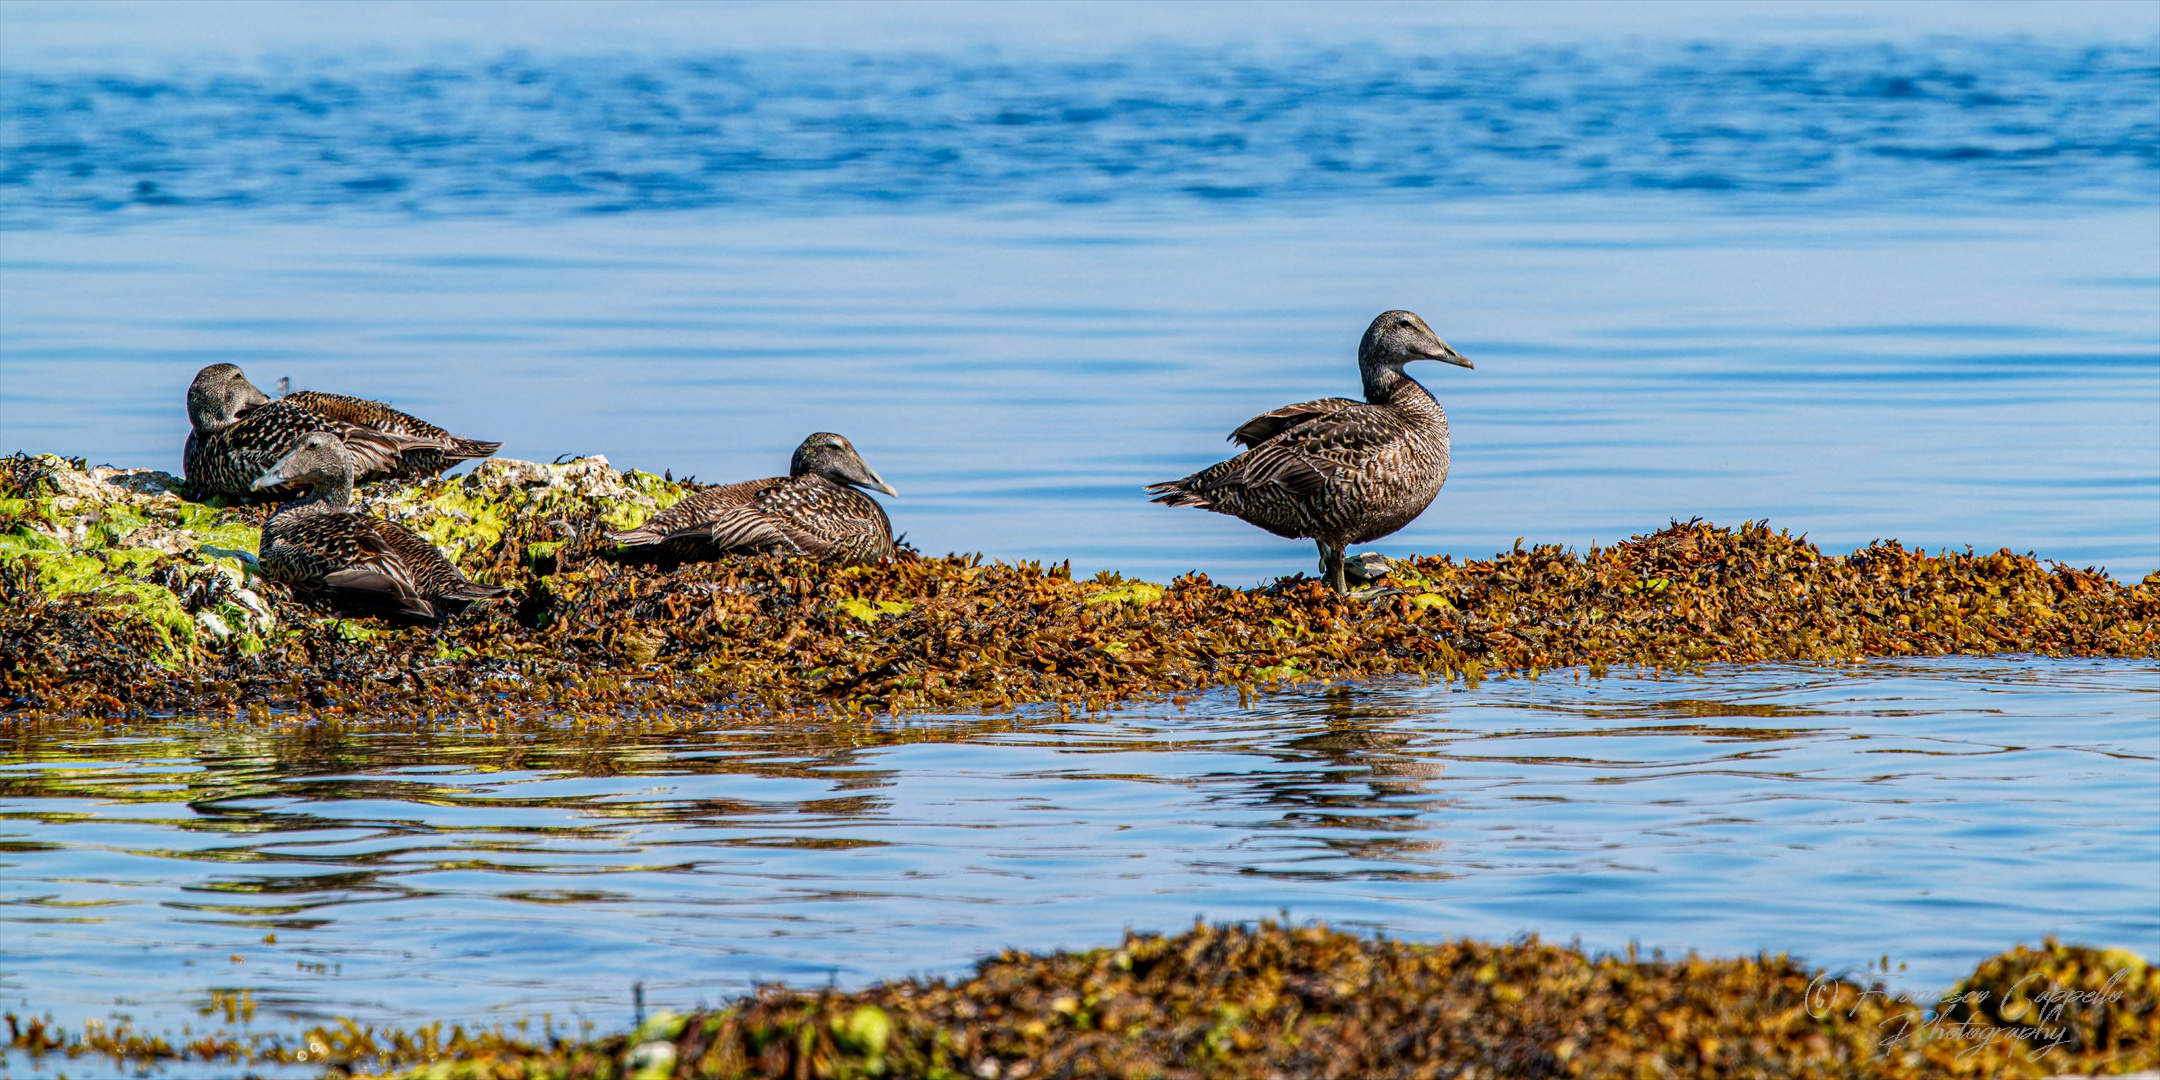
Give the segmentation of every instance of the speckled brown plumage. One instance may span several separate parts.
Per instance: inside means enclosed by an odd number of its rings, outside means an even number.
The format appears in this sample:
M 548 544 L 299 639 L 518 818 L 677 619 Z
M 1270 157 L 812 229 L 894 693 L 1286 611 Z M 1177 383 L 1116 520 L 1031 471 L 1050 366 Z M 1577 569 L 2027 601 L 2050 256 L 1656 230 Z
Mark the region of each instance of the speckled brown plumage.
M 755 480 L 706 489 L 690 495 L 637 528 L 613 534 L 610 538 L 630 548 L 651 547 L 664 559 L 678 561 L 715 558 L 733 552 L 782 550 L 840 562 L 869 563 L 889 561 L 896 553 L 890 523 L 880 504 L 855 487 L 869 487 L 891 494 L 897 493 L 863 463 L 848 440 L 828 432 L 811 435 L 794 453 L 789 476 Z
M 353 467 L 343 442 L 328 432 L 315 432 L 303 438 L 298 447 L 258 478 L 257 484 L 287 483 L 309 489 L 308 497 L 282 506 L 263 526 L 258 558 L 263 573 L 302 594 L 319 596 L 342 610 L 399 618 L 437 621 L 471 601 L 503 595 L 503 587 L 470 582 L 432 544 L 403 526 L 373 516 L 349 505 Z
M 774 477 L 703 488 L 691 493 L 632 530 L 611 534 L 619 543 L 634 544 L 647 538 L 663 538 L 694 527 L 741 507 L 751 504 L 759 493 L 785 482 L 789 477 Z
M 476 440 L 455 436 L 445 430 L 377 401 L 305 389 L 280 400 L 298 405 L 327 419 L 350 425 L 427 441 L 408 450 L 400 461 L 400 477 L 434 476 L 461 462 L 490 456 L 500 448 L 501 442 Z
M 1247 451 L 1182 479 L 1147 486 L 1157 503 L 1206 509 L 1234 516 L 1281 536 L 1314 539 L 1321 552 L 1324 572 L 1337 589 L 1344 589 L 1343 548 L 1394 533 L 1422 513 L 1445 483 L 1451 457 L 1447 416 L 1430 393 L 1401 371 L 1405 363 L 1424 358 L 1471 366 L 1412 313 L 1392 310 L 1375 318 L 1360 345 L 1359 360 L 1366 401 L 1330 398 L 1284 406 L 1249 420 L 1229 437 Z
M 258 491 L 252 483 L 307 435 L 321 430 L 339 436 L 352 456 L 358 482 L 432 475 L 461 461 L 491 453 L 500 445 L 462 439 L 377 402 L 308 390 L 274 401 L 251 384 L 236 365 L 218 364 L 202 368 L 189 389 L 190 432 L 182 459 L 187 480 L 198 495 L 289 497 L 299 491 L 290 485 Z
M 404 437 L 330 421 L 305 408 L 278 400 L 243 411 L 234 423 L 210 432 L 191 431 L 184 448 L 183 463 L 186 480 L 198 496 L 217 494 L 240 496 L 260 494 L 283 498 L 297 494 L 300 489 L 292 484 L 256 491 L 253 482 L 309 434 L 323 431 L 340 437 L 353 457 L 357 483 L 397 476 L 409 444 Z

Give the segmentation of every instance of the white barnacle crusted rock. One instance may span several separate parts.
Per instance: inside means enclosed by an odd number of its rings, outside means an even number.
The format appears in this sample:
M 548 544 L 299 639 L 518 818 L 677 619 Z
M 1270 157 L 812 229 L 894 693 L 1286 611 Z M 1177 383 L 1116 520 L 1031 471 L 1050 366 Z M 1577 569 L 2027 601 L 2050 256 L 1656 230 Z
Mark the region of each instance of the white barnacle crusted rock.
M 365 497 L 370 511 L 403 524 L 442 549 L 451 559 L 482 558 L 510 532 L 547 537 L 549 543 L 573 538 L 577 529 L 571 524 L 598 515 L 608 528 L 624 528 L 673 503 L 685 493 L 683 486 L 645 472 L 617 472 L 603 455 L 590 455 L 565 462 L 545 463 L 500 458 L 488 460 L 462 476 L 379 490 Z
M 613 469 L 605 455 L 590 455 L 561 463 L 543 463 L 509 460 L 490 461 L 474 471 L 473 477 L 485 484 L 491 481 L 528 487 L 543 487 L 588 497 L 605 498 L 621 497 L 633 491 L 624 481 L 624 474 Z

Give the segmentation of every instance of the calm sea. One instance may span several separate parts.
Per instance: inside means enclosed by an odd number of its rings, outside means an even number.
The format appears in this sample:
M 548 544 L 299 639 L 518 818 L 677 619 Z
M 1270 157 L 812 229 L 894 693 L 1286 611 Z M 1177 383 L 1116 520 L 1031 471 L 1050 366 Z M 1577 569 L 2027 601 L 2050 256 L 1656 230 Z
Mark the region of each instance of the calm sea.
M 1275 32 L 1247 40 L 1200 7 L 1126 39 L 1047 8 L 1062 37 L 948 32 L 969 8 L 864 9 L 867 29 L 836 31 L 834 9 L 731 9 L 741 36 L 699 27 L 699 8 L 523 9 L 542 29 L 490 31 L 481 7 L 436 8 L 419 45 L 210 7 L 202 26 L 140 8 L 10 6 L 15 46 L 0 44 L 0 445 L 178 470 L 185 384 L 202 364 L 237 361 L 256 381 L 374 395 L 529 460 L 601 452 L 616 464 L 721 481 L 776 474 L 806 432 L 842 431 L 902 493 L 890 513 L 918 548 L 1251 584 L 1312 567 L 1312 549 L 1212 515 L 1148 506 L 1139 488 L 1216 461 L 1236 424 L 1279 403 L 1355 392 L 1354 344 L 1375 312 L 1412 308 L 1479 366 L 1420 370 L 1453 419 L 1455 471 L 1431 511 L 1376 550 L 1480 556 L 1528 540 L 1608 543 L 1683 518 L 1770 519 L 1839 552 L 1882 536 L 1928 547 L 2013 548 L 2135 579 L 2160 566 L 2160 6 L 2070 7 L 2088 22 L 2154 14 L 2154 25 L 2020 34 L 1982 4 L 1972 26 L 1836 27 L 1799 14 L 1702 38 L 1671 8 L 1652 32 L 1561 34 L 1501 8 L 1372 9 L 1340 26 L 1312 8 L 1267 9 Z M 1921 991 L 1946 984 L 1979 957 L 2046 933 L 2160 954 L 2154 665 L 1971 660 L 1575 683 L 1570 675 L 1463 690 L 1356 686 L 1056 723 L 1032 716 L 912 718 L 867 731 L 719 729 L 590 744 L 574 732 L 241 732 L 193 723 L 19 733 L 0 750 L 0 991 L 17 1007 L 182 1023 L 218 989 L 252 989 L 265 1026 L 324 1016 L 623 1019 L 634 979 L 665 1005 L 717 999 L 756 978 L 842 982 L 958 967 L 999 945 L 1095 945 L 1122 929 L 1278 912 L 1420 937 L 1534 931 L 1600 948 L 1789 949 L 1838 968 L 1890 953 Z M 399 22 L 420 9 L 335 7 Z

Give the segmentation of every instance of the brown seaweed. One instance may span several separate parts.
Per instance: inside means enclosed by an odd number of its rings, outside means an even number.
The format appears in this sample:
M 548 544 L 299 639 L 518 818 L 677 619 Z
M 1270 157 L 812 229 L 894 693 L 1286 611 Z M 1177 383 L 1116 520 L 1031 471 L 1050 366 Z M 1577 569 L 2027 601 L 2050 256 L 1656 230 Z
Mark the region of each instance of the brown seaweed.
M 0 478 L 0 693 L 11 716 L 144 714 L 426 717 L 444 714 L 726 717 L 730 715 L 1100 708 L 1126 700 L 1285 683 L 1407 677 L 1468 680 L 1576 666 L 1595 676 L 1614 666 L 1672 669 L 1761 661 L 1854 662 L 1880 657 L 2015 653 L 2101 657 L 2160 656 L 2160 572 L 2134 583 L 2008 551 L 1927 553 L 1882 540 L 1843 556 L 1755 521 L 1730 529 L 1694 520 L 1585 552 L 1519 544 L 1488 559 L 1413 558 L 1392 563 L 1384 587 L 1345 597 L 1302 575 L 1251 591 L 1223 587 L 1198 574 L 1160 585 L 1104 574 L 1076 580 L 1065 566 L 907 553 L 890 565 L 839 567 L 771 554 L 666 570 L 620 562 L 604 533 L 684 494 L 683 486 L 586 459 L 555 467 L 491 460 L 470 476 L 395 488 L 369 505 L 440 545 L 469 577 L 513 591 L 444 629 L 400 629 L 311 610 L 251 576 L 220 593 L 270 609 L 254 622 L 187 591 L 207 573 L 243 576 L 206 536 L 252 532 L 250 511 L 198 507 L 166 493 L 139 496 L 50 457 L 12 460 Z
M 2160 1066 L 2160 972 L 2133 954 L 2048 943 L 1996 956 L 1937 1002 L 1889 993 L 1880 982 L 1813 971 L 1781 954 L 1727 959 L 1594 955 L 1528 938 L 1501 945 L 1462 940 L 1426 945 L 1264 922 L 1255 927 L 1198 925 L 1179 935 L 1128 934 L 1116 947 L 1041 955 L 1009 951 L 983 961 L 967 979 L 903 979 L 848 993 L 767 987 L 716 1010 L 652 1016 L 634 1031 L 610 1035 L 542 1030 L 378 1029 L 343 1020 L 292 1037 L 210 1034 L 169 1038 L 120 1026 L 61 1033 L 41 1019 L 7 1015 L 13 1053 L 144 1066 L 166 1061 L 313 1064 L 332 1074 L 391 1073 L 417 1080 L 544 1077 L 583 1080 L 694 1078 L 1153 1078 L 1698 1077 L 1911 1080 L 1926 1077 L 2017 1078 L 2132 1071 Z M 227 1022 L 252 1010 L 252 1001 L 227 994 Z

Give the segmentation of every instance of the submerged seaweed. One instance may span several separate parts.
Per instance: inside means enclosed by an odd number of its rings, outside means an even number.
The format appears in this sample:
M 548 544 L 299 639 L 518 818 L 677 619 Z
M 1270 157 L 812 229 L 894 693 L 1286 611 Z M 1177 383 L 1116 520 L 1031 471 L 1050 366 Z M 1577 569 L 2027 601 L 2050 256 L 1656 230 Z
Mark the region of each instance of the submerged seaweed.
M 1300 576 L 1254 591 L 1219 587 L 1198 574 L 1160 585 L 1106 574 L 1075 581 L 1066 567 L 904 554 L 889 565 L 839 568 L 775 555 L 664 569 L 628 563 L 606 538 L 693 490 L 652 474 L 616 472 L 598 457 L 551 465 L 492 459 L 469 475 L 386 489 L 367 497 L 368 510 L 402 522 L 444 549 L 469 577 L 514 591 L 443 629 L 398 629 L 310 609 L 251 573 L 261 508 L 218 508 L 181 500 L 169 476 L 17 455 L 0 470 L 0 686 L 14 715 L 161 713 L 402 717 L 568 711 L 584 714 L 882 712 L 1008 708 L 1029 703 L 1076 709 L 1218 687 L 1408 675 L 1468 679 L 1569 666 L 1689 668 L 1709 663 L 2019 652 L 2064 656 L 2160 656 L 2160 573 L 2135 584 L 2009 552 L 1926 554 L 1883 540 L 1842 557 L 1756 522 L 1731 530 L 1695 520 L 1584 553 L 1521 544 L 1490 559 L 1414 558 L 1388 564 L 1384 585 L 1347 598 Z
M 908 979 L 849 993 L 768 988 L 715 1011 L 653 1015 L 633 1031 L 601 1038 L 508 1031 L 379 1030 L 345 1021 L 288 1040 L 205 1035 L 178 1043 L 120 1027 L 70 1034 L 9 1014 L 13 1050 L 34 1059 L 55 1054 L 139 1066 L 174 1060 L 314 1064 L 331 1073 L 392 1073 L 415 1080 L 915 1077 L 994 1080 L 1060 1077 L 1740 1077 L 1887 1080 L 1927 1077 L 2013 1078 L 2126 1071 L 2160 1065 L 2160 972 L 2133 954 L 2048 943 L 1990 958 L 1935 1008 L 1872 982 L 1810 970 L 1782 955 L 1732 959 L 1595 956 L 1530 938 L 1502 945 L 1460 941 L 1423 945 L 1264 922 L 1256 927 L 1198 925 L 1177 937 L 1130 933 L 1118 947 L 1043 956 L 1012 951 L 985 960 L 963 981 Z

